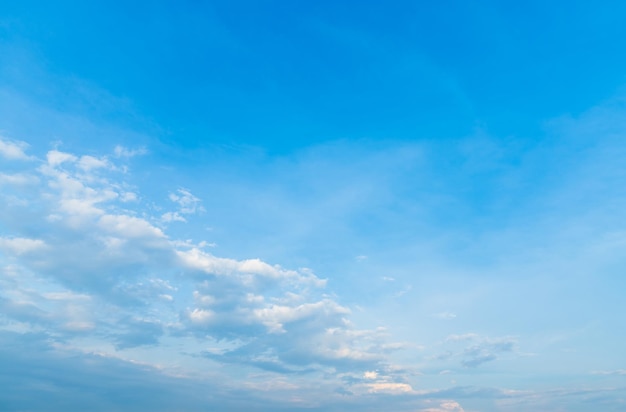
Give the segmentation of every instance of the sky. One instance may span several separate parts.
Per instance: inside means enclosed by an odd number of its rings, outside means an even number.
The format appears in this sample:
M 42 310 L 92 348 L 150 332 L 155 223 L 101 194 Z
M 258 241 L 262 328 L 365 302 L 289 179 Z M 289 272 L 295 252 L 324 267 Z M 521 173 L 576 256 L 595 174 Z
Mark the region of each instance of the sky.
M 0 388 L 1 411 L 387 411 L 410 412 L 623 411 L 626 407 L 626 301 L 626 41 L 626 4 L 618 1 L 322 1 L 25 1 L 0 3 Z

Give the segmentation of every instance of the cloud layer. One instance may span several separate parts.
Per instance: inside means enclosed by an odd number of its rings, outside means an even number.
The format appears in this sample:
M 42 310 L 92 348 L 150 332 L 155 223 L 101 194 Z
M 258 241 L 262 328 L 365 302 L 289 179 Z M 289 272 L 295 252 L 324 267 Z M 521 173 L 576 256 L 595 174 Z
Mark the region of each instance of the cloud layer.
M 27 156 L 23 150 L 25 143 L 2 140 L 3 153 L 20 164 L 12 174 L 5 174 L 2 202 L 2 227 L 6 228 L 0 237 L 2 271 L 0 301 L 5 340 L 34 339 L 33 344 L 48 345 L 47 353 L 55 348 L 79 352 L 98 363 L 112 357 L 121 365 L 139 356 L 155 369 L 154 357 L 162 348 L 176 346 L 177 350 L 168 353 L 164 363 L 174 365 L 197 359 L 198 365 L 215 363 L 234 366 L 233 372 L 225 372 L 225 379 L 234 380 L 240 371 L 255 370 L 264 373 L 326 376 L 328 384 L 343 386 L 342 378 L 346 373 L 359 375 L 371 370 L 392 370 L 387 355 L 395 350 L 383 328 L 368 330 L 358 329 L 350 319 L 351 309 L 342 305 L 326 289 L 326 281 L 305 268 L 291 270 L 255 258 L 240 260 L 215 256 L 207 250 L 207 243 L 174 239 L 167 235 L 165 224 L 202 212 L 201 200 L 186 189 L 171 191 L 169 197 L 179 209 L 160 215 L 150 214 L 150 208 L 141 205 L 136 189 L 125 183 L 126 171 L 123 154 L 135 152 L 117 147 L 112 156 L 90 156 L 51 149 L 42 160 Z M 386 373 L 384 380 L 355 385 L 364 392 L 412 392 L 411 386 Z M 203 368 L 195 366 L 185 373 L 197 373 Z

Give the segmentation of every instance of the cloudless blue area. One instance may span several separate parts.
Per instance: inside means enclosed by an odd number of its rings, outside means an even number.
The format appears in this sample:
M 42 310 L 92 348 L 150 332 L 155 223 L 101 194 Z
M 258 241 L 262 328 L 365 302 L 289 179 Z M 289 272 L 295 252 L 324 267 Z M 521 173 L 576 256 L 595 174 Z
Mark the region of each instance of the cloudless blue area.
M 219 410 L 420 411 L 424 412 L 624 410 L 626 391 L 625 312 L 626 182 L 626 3 L 617 1 L 276 1 L 22 1 L 0 2 L 0 387 L 0 411 L 112 410 L 131 411 Z
M 3 5 L 3 13 L 10 26 L 2 31 L 5 41 L 31 43 L 35 52 L 44 58 L 45 69 L 59 76 L 74 76 L 91 82 L 117 96 L 129 98 L 140 114 L 156 121 L 167 133 L 170 142 L 196 147 L 215 142 L 249 144 L 280 152 L 317 142 L 345 138 L 403 139 L 430 138 L 445 139 L 469 134 L 479 125 L 499 135 L 532 136 L 541 126 L 541 119 L 585 110 L 589 102 L 607 99 L 624 81 L 625 50 L 622 2 L 603 2 L 601 6 L 587 2 L 528 2 L 518 5 L 495 2 L 331 2 L 137 2 L 132 4 L 104 2 L 70 2 L 52 3 L 23 1 Z

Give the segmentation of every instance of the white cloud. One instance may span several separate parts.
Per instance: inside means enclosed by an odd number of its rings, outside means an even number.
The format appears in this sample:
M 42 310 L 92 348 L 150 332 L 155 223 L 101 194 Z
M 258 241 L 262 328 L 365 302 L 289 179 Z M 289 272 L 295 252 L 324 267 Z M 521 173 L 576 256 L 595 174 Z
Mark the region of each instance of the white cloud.
M 138 200 L 138 198 L 136 194 L 132 192 L 122 192 L 119 198 L 121 202 L 133 202 Z
M 179 188 L 176 193 L 170 193 L 169 198 L 170 200 L 178 205 L 178 210 L 174 211 L 170 211 L 162 214 L 160 220 L 162 223 L 181 222 L 187 222 L 187 219 L 182 215 L 192 215 L 205 210 L 200 204 L 200 199 L 195 196 L 187 189 Z
M 166 212 L 168 213 L 164 213 L 161 217 L 161 221 L 167 223 L 175 221 L 184 222 L 186 222 L 186 219 L 177 212 Z
M 326 281 L 317 277 L 314 275 L 305 271 L 300 271 L 286 270 L 276 265 L 272 266 L 258 259 L 249 259 L 241 261 L 225 258 L 216 257 L 197 248 L 192 248 L 191 250 L 185 251 L 176 251 L 183 265 L 190 269 L 197 270 L 210 275 L 233 276 L 239 277 L 244 281 L 253 281 L 255 277 L 262 277 L 279 280 L 292 280 L 299 283 L 310 284 L 314 286 L 321 287 L 325 286 Z
M 333 314 L 349 314 L 350 311 L 334 302 L 327 299 L 319 302 L 302 304 L 294 307 L 290 306 L 270 305 L 272 306 L 256 309 L 253 312 L 255 317 L 261 321 L 268 329 L 272 333 L 286 332 L 283 328 L 283 323 L 291 322 L 315 315 L 320 311 Z
M 176 193 L 171 193 L 169 196 L 170 200 L 178 204 L 179 208 L 178 212 L 182 214 L 194 214 L 199 211 L 203 210 L 200 204 L 200 199 L 193 195 L 189 190 L 183 188 L 179 188 Z
M 90 171 L 95 169 L 106 168 L 110 168 L 111 164 L 109 162 L 106 158 L 97 158 L 92 156 L 86 155 L 82 155 L 78 161 L 77 167 L 85 171 Z
M 0 249 L 11 254 L 19 255 L 26 254 L 32 252 L 41 250 L 46 248 L 46 244 L 43 240 L 17 237 L 11 238 L 4 237 L 0 237 Z
M 189 319 L 195 324 L 206 325 L 211 322 L 211 320 L 215 319 L 215 314 L 213 311 L 205 309 L 200 309 L 196 308 L 189 313 Z
M 67 162 L 73 162 L 77 161 L 77 157 L 71 154 L 55 150 L 47 152 L 47 161 L 49 166 L 55 167 Z
M 18 142 L 6 140 L 0 136 L 0 156 L 10 160 L 28 160 L 31 158 L 25 154 L 24 149 L 29 146 L 26 143 L 17 141 Z
M 32 278 L 8 277 L 1 282 L 13 285 L 0 296 L 8 310 L 4 314 L 25 328 L 44 326 L 78 347 L 85 343 L 78 338 L 97 330 L 89 342 L 104 353 L 131 351 L 139 345 L 157 348 L 162 339 L 180 342 L 181 351 L 205 355 L 202 359 L 278 371 L 337 371 L 358 368 L 364 372 L 384 368 L 387 353 L 401 347 L 388 344 L 383 330 L 360 330 L 349 322 L 350 310 L 323 292 L 327 282 L 305 268 L 292 270 L 257 259 L 233 259 L 218 257 L 204 251 L 211 243 L 172 239 L 153 222 L 178 219 L 201 211 L 199 199 L 186 189 L 179 189 L 169 197 L 180 209 L 154 217 L 139 210 L 129 210 L 126 201 L 140 199 L 134 192 L 128 197 L 127 183 L 119 181 L 118 166 L 105 157 L 76 155 L 55 150 L 47 152 L 47 162 L 35 170 L 21 172 L 36 177 L 26 189 L 25 208 L 32 208 L 29 224 L 45 228 L 48 241 L 26 237 L 27 224 L 12 225 L 14 236 L 0 238 L 0 247 L 14 257 L 17 267 Z M 205 352 L 187 341 L 192 338 L 211 339 L 224 343 L 219 351 Z M 186 356 L 176 352 L 170 356 L 180 360 Z M 139 209 L 142 205 L 138 202 L 131 206 Z M 36 259 L 29 258 L 36 252 Z
M 366 371 L 365 373 L 364 371 L 363 377 L 366 379 L 373 380 L 377 379 L 378 375 L 379 374 L 375 371 Z
M 141 238 L 157 238 L 164 239 L 165 235 L 160 229 L 152 225 L 144 219 L 126 215 L 114 215 L 106 214 L 100 218 L 99 225 L 104 231 L 126 239 Z
M 370 393 L 383 393 L 395 395 L 404 394 L 409 394 L 413 392 L 413 388 L 409 384 L 405 383 L 381 382 L 376 383 L 372 383 L 366 384 L 367 388 Z

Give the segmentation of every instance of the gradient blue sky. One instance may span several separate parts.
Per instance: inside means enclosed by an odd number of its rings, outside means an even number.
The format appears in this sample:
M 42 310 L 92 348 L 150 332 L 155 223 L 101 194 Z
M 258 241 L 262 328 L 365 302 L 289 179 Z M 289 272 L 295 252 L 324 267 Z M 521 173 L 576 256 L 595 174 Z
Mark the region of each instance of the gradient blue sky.
M 626 275 L 626 4 L 622 2 L 374 1 L 58 1 L 23 1 L 0 3 L 0 409 L 4 411 L 398 411 L 402 412 L 563 411 L 623 411 L 626 407 Z

